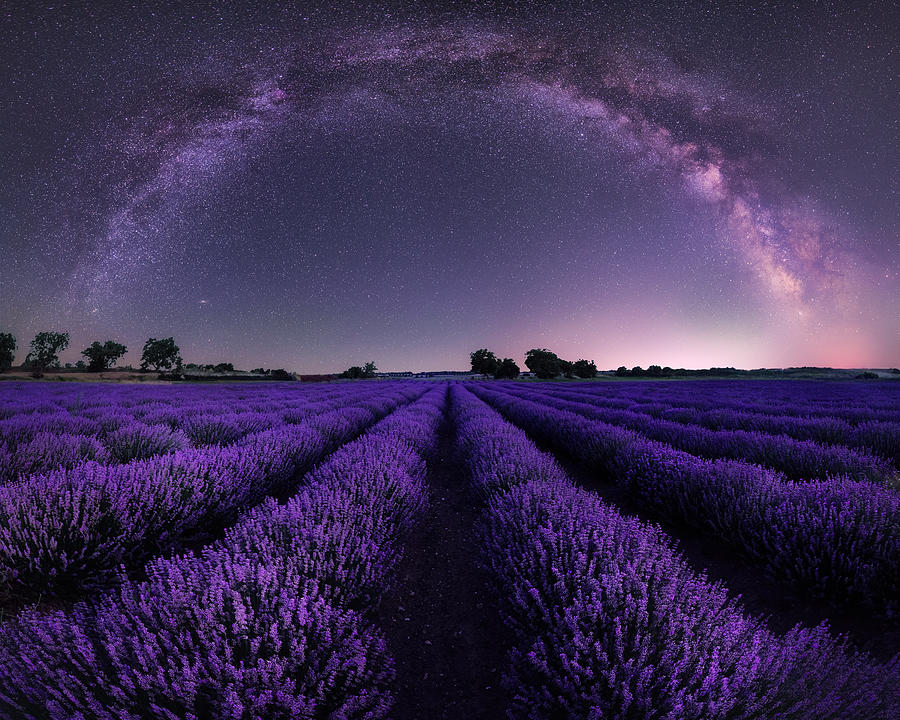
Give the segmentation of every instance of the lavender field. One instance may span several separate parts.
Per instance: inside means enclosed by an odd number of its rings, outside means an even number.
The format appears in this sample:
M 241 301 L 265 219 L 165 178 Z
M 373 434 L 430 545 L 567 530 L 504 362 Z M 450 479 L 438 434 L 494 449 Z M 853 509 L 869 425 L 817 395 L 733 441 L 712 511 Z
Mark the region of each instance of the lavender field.
M 900 719 L 900 382 L 710 381 L 679 382 L 359 381 L 346 383 L 159 386 L 5 382 L 0 390 L 0 718 L 301 718 L 760 719 Z

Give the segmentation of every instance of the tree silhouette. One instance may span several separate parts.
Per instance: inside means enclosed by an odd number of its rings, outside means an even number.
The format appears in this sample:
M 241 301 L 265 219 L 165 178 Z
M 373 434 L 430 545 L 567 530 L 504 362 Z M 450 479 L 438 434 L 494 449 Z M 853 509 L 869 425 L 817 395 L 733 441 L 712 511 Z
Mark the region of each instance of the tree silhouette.
M 551 379 L 557 377 L 566 369 L 567 363 L 559 358 L 556 354 L 546 349 L 531 349 L 526 354 L 525 364 L 539 379 Z
M 364 366 L 352 366 L 339 375 L 340 378 L 349 379 L 369 379 L 374 378 L 377 370 L 375 363 L 370 361 L 364 364 Z
M 472 372 L 488 376 L 494 375 L 500 366 L 500 362 L 494 353 L 485 348 L 474 351 L 470 355 Z
M 108 339 L 103 345 L 98 341 L 94 342 L 81 353 L 88 361 L 88 370 L 94 372 L 102 371 L 110 367 L 127 352 L 126 346 Z
M 33 369 L 33 376 L 40 378 L 48 367 L 59 367 L 58 353 L 69 346 L 69 337 L 68 333 L 45 331 L 37 334 L 30 344 L 30 351 L 25 360 L 26 365 Z
M 14 336 L 10 333 L 0 333 L 0 373 L 11 368 L 16 348 L 16 342 Z
M 519 366 L 510 358 L 505 358 L 499 362 L 494 374 L 494 379 L 511 379 L 518 378 L 520 371 Z
M 140 366 L 145 370 L 152 366 L 155 371 L 168 370 L 174 367 L 180 369 L 182 362 L 178 347 L 175 343 L 173 337 L 162 339 L 151 338 L 144 344 Z
M 573 365 L 573 372 L 577 377 L 586 379 L 596 377 L 598 372 L 595 364 L 593 361 L 589 361 L 582 359 L 578 359 Z

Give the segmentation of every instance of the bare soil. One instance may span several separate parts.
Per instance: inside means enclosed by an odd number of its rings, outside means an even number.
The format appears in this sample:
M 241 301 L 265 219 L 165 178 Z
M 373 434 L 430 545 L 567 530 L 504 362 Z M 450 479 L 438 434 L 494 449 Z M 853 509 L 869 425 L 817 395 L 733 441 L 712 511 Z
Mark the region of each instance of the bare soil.
M 393 588 L 381 601 L 378 625 L 386 631 L 389 649 L 397 664 L 396 702 L 391 717 L 397 720 L 437 720 L 442 719 L 493 720 L 504 717 L 509 702 L 500 682 L 511 640 L 501 622 L 497 599 L 490 587 L 487 572 L 480 564 L 481 549 L 475 529 L 480 517 L 477 500 L 470 494 L 467 476 L 454 461 L 454 444 L 451 429 L 445 425 L 441 433 L 438 455 L 429 468 L 429 509 L 408 541 Z

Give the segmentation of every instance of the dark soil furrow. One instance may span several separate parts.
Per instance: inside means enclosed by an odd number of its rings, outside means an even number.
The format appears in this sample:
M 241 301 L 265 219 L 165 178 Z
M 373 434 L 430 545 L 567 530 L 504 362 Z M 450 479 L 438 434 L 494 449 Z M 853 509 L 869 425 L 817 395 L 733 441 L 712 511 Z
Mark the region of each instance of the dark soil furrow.
M 493 720 L 504 717 L 508 703 L 500 682 L 509 642 L 486 571 L 480 565 L 481 546 L 475 529 L 480 516 L 477 499 L 471 495 L 465 472 L 454 462 L 454 438 L 447 423 L 442 429 L 438 453 L 429 470 L 429 508 L 408 541 L 396 580 L 380 605 L 378 625 L 387 633 L 389 649 L 397 664 L 396 702 L 390 717 L 400 720 L 478 719 Z

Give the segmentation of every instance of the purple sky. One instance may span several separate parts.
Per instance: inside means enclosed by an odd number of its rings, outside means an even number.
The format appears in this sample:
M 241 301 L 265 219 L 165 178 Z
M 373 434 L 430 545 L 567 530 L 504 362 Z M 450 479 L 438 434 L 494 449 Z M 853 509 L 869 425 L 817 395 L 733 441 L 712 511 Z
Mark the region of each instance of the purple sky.
M 594 359 L 602 369 L 621 365 L 882 367 L 900 364 L 900 246 L 898 242 L 896 58 L 889 4 L 827 3 L 801 11 L 765 4 L 683 7 L 663 13 L 623 8 L 553 10 L 543 2 L 506 12 L 497 4 L 460 4 L 404 12 L 311 4 L 194 4 L 145 3 L 138 9 L 90 10 L 58 3 L 16 2 L 4 6 L 0 213 L 0 329 L 17 335 L 21 361 L 33 333 L 47 328 L 71 332 L 70 362 L 94 339 L 124 341 L 134 363 L 145 338 L 174 335 L 185 360 L 327 372 L 373 359 L 382 370 L 466 368 L 470 350 L 484 346 L 520 362 L 530 347 L 548 347 L 564 357 Z

